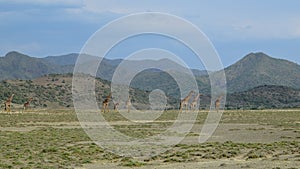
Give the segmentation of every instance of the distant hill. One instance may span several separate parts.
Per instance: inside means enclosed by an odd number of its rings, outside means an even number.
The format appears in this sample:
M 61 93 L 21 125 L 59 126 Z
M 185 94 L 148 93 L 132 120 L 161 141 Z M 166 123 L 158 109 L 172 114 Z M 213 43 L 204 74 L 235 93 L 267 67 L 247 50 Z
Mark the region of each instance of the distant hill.
M 263 53 L 251 53 L 232 65 L 224 69 L 226 76 L 227 85 L 227 89 L 228 93 L 240 92 L 244 91 L 260 86 L 266 85 L 285 86 L 297 89 L 300 89 L 300 65 L 286 60 L 278 59 L 273 58 Z M 152 90 L 157 87 L 161 88 L 169 94 L 177 98 L 179 89 L 176 83 L 173 78 L 166 74 L 161 72 L 153 72 L 149 73 L 143 72 L 137 76 L 132 83 L 135 87 L 146 90 Z M 200 76 L 195 76 L 197 81 L 200 92 L 206 94 L 206 95 L 210 94 L 210 83 L 208 75 L 203 74 Z M 212 73 L 221 73 L 219 72 L 209 72 Z
M 0 80 L 11 79 L 33 79 L 41 76 L 46 74 L 57 73 L 66 73 L 71 72 L 72 68 L 73 67 L 67 66 L 61 66 L 47 61 L 42 59 L 32 57 L 16 52 L 8 52 L 4 57 L 0 57 Z
M 226 73 L 228 91 L 231 92 L 244 91 L 258 86 L 267 85 L 275 85 L 286 86 L 298 89 L 300 88 L 300 65 L 286 60 L 278 59 L 273 58 L 263 53 L 250 53 L 239 61 L 225 69 L 225 75 Z
M 239 61 L 232 65 L 224 69 L 226 76 L 227 85 L 227 89 L 228 93 L 240 92 L 244 91 L 260 86 L 266 85 L 285 86 L 297 89 L 300 89 L 300 65 L 286 60 L 278 59 L 273 58 L 263 53 L 251 53 L 247 55 Z M 179 89 L 177 84 L 175 80 L 169 75 L 163 72 L 148 72 L 144 71 L 139 74 L 135 78 L 132 83 L 133 86 L 144 90 L 152 90 L 156 88 L 160 88 L 170 95 L 178 98 L 178 93 Z M 206 72 L 194 77 L 197 81 L 200 92 L 206 94 L 210 94 L 210 83 L 209 78 Z M 218 72 L 209 72 L 212 73 L 220 73 Z M 195 76 L 198 74 L 194 72 Z
M 49 63 L 62 66 L 70 65 L 74 65 L 75 64 L 78 57 L 78 54 L 74 53 L 72 53 L 70 54 L 58 56 L 48 56 L 44 58 L 41 58 L 41 60 L 46 61 L 48 63 Z
M 73 69 L 79 55 L 75 53 L 57 56 L 48 56 L 44 58 L 39 58 L 31 57 L 15 51 L 13 51 L 8 53 L 4 57 L 0 57 L 0 65 L 1 63 L 0 73 L 1 75 L 0 80 L 13 79 L 32 79 L 43 75 L 50 74 L 57 74 L 72 73 Z M 111 80 L 114 73 L 116 69 L 123 60 L 121 59 L 109 59 L 103 58 L 97 73 L 97 77 L 107 80 Z M 166 65 L 171 68 L 180 70 L 184 67 L 170 60 L 166 59 L 161 60 L 147 60 L 143 61 L 137 60 L 125 60 L 126 64 L 130 65 L 130 66 L 138 64 L 139 65 L 151 63 L 153 65 Z M 88 64 L 97 61 L 99 58 L 95 56 L 85 55 L 87 65 Z M 207 71 L 192 69 L 192 72 L 197 76 L 207 75 Z

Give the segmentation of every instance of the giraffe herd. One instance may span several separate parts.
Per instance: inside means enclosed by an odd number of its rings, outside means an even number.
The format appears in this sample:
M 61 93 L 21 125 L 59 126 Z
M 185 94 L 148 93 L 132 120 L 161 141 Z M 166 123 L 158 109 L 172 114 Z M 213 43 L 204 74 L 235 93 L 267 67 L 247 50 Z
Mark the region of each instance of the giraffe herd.
M 102 111 L 100 112 L 106 113 L 104 112 L 109 112 L 109 105 L 111 98 L 111 92 L 102 103 Z M 131 100 L 130 96 L 129 96 L 125 104 L 128 114 L 129 113 L 131 108 Z M 114 104 L 114 111 L 118 112 L 119 110 L 119 103 L 117 102 L 115 103 Z
M 188 109 L 192 110 L 196 110 L 198 105 L 201 103 L 199 103 L 200 99 L 200 95 L 201 96 L 203 95 L 201 93 L 197 93 L 193 91 L 190 91 L 188 95 L 184 98 L 181 100 L 179 110 L 181 113 L 183 109 L 188 110 Z M 109 104 L 111 97 L 111 92 L 103 102 L 102 108 L 102 112 L 107 112 L 104 110 L 108 110 L 106 111 L 109 112 Z M 218 112 L 220 108 L 221 102 L 222 97 L 223 99 L 223 95 L 221 95 L 216 98 L 214 103 L 215 105 L 215 110 Z M 129 96 L 125 104 L 128 113 L 130 112 L 132 104 L 131 101 L 131 97 Z M 114 103 L 114 111 L 118 111 L 119 103 Z M 190 101 L 193 96 L 195 96 L 194 97 L 191 103 Z
M 11 111 L 11 108 L 14 95 L 15 94 L 11 94 L 9 98 L 8 96 L 8 98 L 4 103 L 4 111 L 8 113 L 12 112 Z M 30 107 L 30 104 L 33 100 L 33 98 L 29 98 L 23 105 L 22 110 L 22 112 L 26 110 Z
M 180 105 L 180 113 L 185 107 L 185 111 L 186 109 L 187 111 L 190 106 L 190 110 L 196 110 L 196 109 L 198 105 L 200 100 L 200 96 L 202 95 L 201 93 L 197 93 L 193 91 L 190 91 L 188 95 L 184 98 L 181 100 Z M 214 105 L 215 105 L 215 109 L 218 113 L 220 108 L 222 97 L 223 99 L 223 95 L 218 96 L 215 100 Z M 195 95 L 191 103 L 190 102 L 190 101 L 193 96 L 194 95 Z
M 183 109 L 188 110 L 188 109 L 192 110 L 196 110 L 200 100 L 201 93 L 197 93 L 193 91 L 190 91 L 188 95 L 180 101 L 180 111 L 181 113 Z M 102 103 L 102 113 L 109 112 L 109 105 L 111 98 L 112 93 L 109 93 L 109 94 L 106 98 Z M 11 94 L 9 98 L 4 102 L 4 111 L 9 113 L 10 111 L 11 113 L 11 106 L 14 95 L 15 94 Z M 220 108 L 221 99 L 223 98 L 223 95 L 221 95 L 215 99 L 215 110 L 218 112 Z M 22 112 L 26 110 L 30 107 L 30 103 L 34 100 L 33 99 L 31 96 L 23 105 Z M 125 104 L 128 113 L 129 113 L 131 109 L 131 105 L 132 105 L 130 96 L 129 96 Z M 114 111 L 118 111 L 119 105 L 119 103 L 114 103 Z M 195 96 L 194 97 L 190 103 L 190 101 L 193 96 Z
M 203 94 L 199 93 L 198 93 L 191 103 L 190 105 L 190 109 L 193 110 L 195 110 L 197 107 L 198 103 L 200 99 L 200 96 Z

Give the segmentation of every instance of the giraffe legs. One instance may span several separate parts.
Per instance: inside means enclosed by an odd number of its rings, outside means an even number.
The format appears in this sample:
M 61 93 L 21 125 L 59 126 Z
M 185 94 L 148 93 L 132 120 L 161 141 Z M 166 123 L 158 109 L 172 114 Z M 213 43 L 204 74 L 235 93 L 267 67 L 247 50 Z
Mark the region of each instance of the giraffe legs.
M 110 110 L 108 106 L 108 105 L 107 103 L 106 108 L 107 112 L 111 111 Z
M 127 112 L 130 113 L 131 106 L 129 105 L 127 105 Z
M 195 110 L 196 108 L 196 104 L 191 103 L 193 104 L 190 105 L 190 110 Z
M 5 104 L 4 110 L 8 113 L 12 112 L 11 111 L 11 105 L 9 104 Z
M 28 111 L 29 106 L 25 106 L 24 104 L 22 111 L 22 113 L 26 111 L 27 109 Z
M 108 113 L 110 111 L 108 106 L 108 102 L 107 104 L 106 102 L 102 104 L 102 112 L 106 113 L 105 112 L 107 111 Z
M 220 106 L 220 104 L 216 104 L 215 107 L 215 108 L 218 113 Z
M 115 103 L 114 106 L 114 111 L 118 112 L 118 109 L 119 103 Z
M 215 104 L 215 108 L 217 112 L 219 112 L 220 104 L 220 100 L 216 100 Z
M 104 106 L 105 106 L 103 102 L 101 112 L 104 112 Z
M 7 111 L 6 103 L 4 103 L 4 111 Z
M 180 103 L 180 110 L 178 111 L 182 112 L 182 103 Z
M 189 109 L 188 104 L 185 104 L 186 111 L 190 110 Z
M 180 112 L 182 112 L 185 105 L 183 102 L 181 102 L 180 107 Z
M 183 102 L 181 102 L 180 107 L 180 111 L 181 113 L 184 107 L 187 112 L 188 108 L 188 104 Z
M 106 102 L 105 104 L 104 102 L 102 105 L 102 112 L 105 113 L 107 106 Z

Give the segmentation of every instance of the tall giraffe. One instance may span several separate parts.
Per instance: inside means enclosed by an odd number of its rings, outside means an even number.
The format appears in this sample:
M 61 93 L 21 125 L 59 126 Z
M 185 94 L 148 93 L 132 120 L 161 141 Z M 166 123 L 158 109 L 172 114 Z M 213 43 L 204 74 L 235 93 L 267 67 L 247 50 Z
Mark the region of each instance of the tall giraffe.
M 128 111 L 127 111 L 129 114 L 131 107 L 132 103 L 131 105 L 131 99 L 129 95 L 127 102 L 126 100 L 126 107 Z
M 187 95 L 189 96 L 187 96 L 183 99 L 182 100 L 180 104 L 180 111 L 181 113 L 183 108 L 185 105 L 186 109 L 188 109 L 189 101 L 192 96 L 194 92 L 195 91 L 189 91 L 191 92 Z
M 193 100 L 190 106 L 191 111 L 192 110 L 195 110 L 197 105 L 198 105 L 198 103 L 200 99 L 200 96 L 203 94 L 198 93 L 197 95 Z
M 33 98 L 30 98 L 27 100 L 28 101 L 23 104 L 23 111 L 22 112 L 29 108 L 31 101 L 32 103 Z
M 220 103 L 223 96 L 224 95 L 221 95 L 216 99 L 215 104 L 215 108 L 217 111 L 218 112 L 220 107 Z
M 12 100 L 14 96 L 14 94 L 12 94 L 5 102 L 4 109 L 5 111 L 10 112 L 11 110 L 11 106 Z
M 111 95 L 111 92 L 103 102 L 102 107 L 102 112 L 104 112 L 104 114 L 107 109 L 109 113 L 109 104 L 111 97 L 112 93 Z

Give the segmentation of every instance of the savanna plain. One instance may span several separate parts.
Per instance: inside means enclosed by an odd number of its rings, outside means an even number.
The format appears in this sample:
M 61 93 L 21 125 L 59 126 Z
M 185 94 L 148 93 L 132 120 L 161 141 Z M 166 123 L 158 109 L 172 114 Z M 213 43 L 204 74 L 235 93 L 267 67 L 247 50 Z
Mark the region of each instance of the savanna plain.
M 161 154 L 144 159 L 137 159 L 129 157 L 123 157 L 106 151 L 94 143 L 83 130 L 77 118 L 75 111 L 70 109 L 49 110 L 43 109 L 33 109 L 22 113 L 18 112 L 14 112 L 8 113 L 4 112 L 0 112 L 0 168 L 75 168 L 79 169 L 88 168 L 141 168 L 145 169 L 160 168 L 230 168 L 259 168 L 282 169 L 280 168 L 293 169 L 300 168 L 300 109 L 266 110 L 226 110 L 223 114 L 217 129 L 207 142 L 203 143 L 198 142 L 199 134 L 207 116 L 208 111 L 203 110 L 199 111 L 196 121 L 191 130 L 180 143 L 172 147 Z M 131 137 L 140 138 L 145 138 L 161 133 L 172 125 L 176 119 L 178 114 L 178 110 L 167 110 L 159 118 L 152 122 L 144 123 L 135 123 L 124 118 L 120 113 L 113 111 L 102 113 L 108 123 L 115 129 Z

